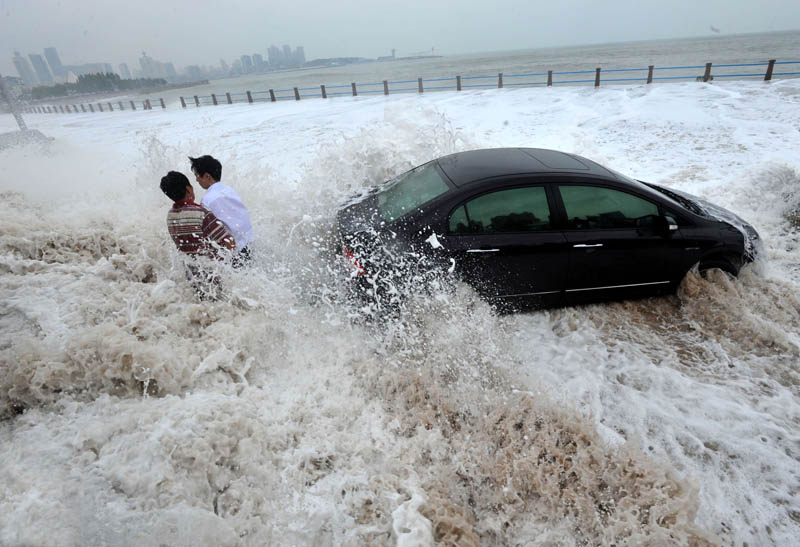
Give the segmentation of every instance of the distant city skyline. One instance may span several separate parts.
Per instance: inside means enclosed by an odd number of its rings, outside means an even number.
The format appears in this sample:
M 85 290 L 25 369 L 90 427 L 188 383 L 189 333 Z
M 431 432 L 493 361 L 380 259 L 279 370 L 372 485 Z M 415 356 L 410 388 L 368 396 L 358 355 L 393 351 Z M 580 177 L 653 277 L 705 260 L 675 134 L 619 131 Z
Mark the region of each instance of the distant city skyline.
M 545 4 L 523 0 L 502 0 L 489 4 L 475 0 L 463 0 L 459 3 L 416 0 L 390 4 L 365 0 L 341 0 L 335 3 L 304 0 L 234 0 L 223 9 L 209 0 L 173 0 L 168 3 L 151 0 L 110 4 L 99 0 L 71 3 L 53 0 L 0 0 L 0 45 L 0 74 L 14 74 L 13 51 L 41 54 L 41 40 L 56 46 L 63 57 L 76 64 L 102 61 L 136 67 L 143 48 L 154 59 L 169 59 L 176 67 L 217 65 L 220 58 L 230 62 L 244 54 L 266 56 L 269 44 L 303 43 L 308 58 L 360 56 L 373 58 L 387 55 L 395 47 L 401 57 L 436 48 L 438 53 L 449 55 L 466 53 L 713 35 L 712 26 L 722 35 L 800 29 L 800 3 L 795 0 L 762 0 L 755 2 L 740 0 L 673 0 L 666 2 L 631 0 L 609 0 L 605 2 L 574 0 Z
M 138 68 L 131 69 L 128 64 L 124 62 L 117 64 L 115 69 L 112 63 L 85 63 L 78 65 L 69 64 L 63 65 L 56 47 L 44 47 L 44 57 L 36 53 L 29 53 L 27 59 L 19 52 L 15 50 L 12 62 L 16 70 L 16 74 L 4 74 L 3 77 L 20 78 L 25 87 L 47 86 L 67 82 L 74 82 L 81 75 L 95 73 L 115 73 L 124 79 L 137 78 L 160 78 L 170 82 L 195 81 L 216 77 L 255 73 L 301 66 L 306 62 L 303 45 L 293 48 L 285 43 L 280 49 L 273 44 L 267 50 L 268 61 L 259 53 L 241 55 L 229 64 L 222 58 L 216 66 L 212 64 L 192 65 L 176 70 L 172 62 L 156 60 L 143 51 L 138 59 Z

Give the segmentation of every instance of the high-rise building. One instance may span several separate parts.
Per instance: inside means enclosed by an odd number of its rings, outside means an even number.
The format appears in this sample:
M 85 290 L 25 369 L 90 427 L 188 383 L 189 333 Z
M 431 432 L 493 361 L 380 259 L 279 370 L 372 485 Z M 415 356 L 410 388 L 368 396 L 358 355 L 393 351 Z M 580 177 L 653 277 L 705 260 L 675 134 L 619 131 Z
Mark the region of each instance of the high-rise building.
M 127 63 L 121 63 L 119 66 L 119 71 L 121 78 L 126 79 L 131 79 L 131 73 Z
M 283 64 L 289 66 L 293 64 L 293 60 L 291 48 L 287 43 L 282 46 L 283 60 Z
M 53 75 L 57 78 L 62 78 L 66 77 L 66 71 L 63 66 L 58 55 L 57 50 L 53 47 L 49 47 L 44 49 L 44 55 L 48 62 Z
M 262 71 L 267 68 L 263 56 L 255 52 L 252 56 L 255 71 Z
M 166 62 L 168 63 L 164 63 L 164 68 L 167 79 L 168 78 L 172 79 L 176 79 L 177 75 L 176 71 L 172 62 Z
M 304 47 L 302 46 L 298 46 L 295 51 L 295 62 L 297 65 L 301 65 L 305 64 L 306 60 L 305 59 Z
M 32 87 L 39 83 L 27 59 L 21 56 L 19 52 L 15 51 L 12 60 L 25 86 Z
M 29 54 L 29 58 L 38 79 L 41 84 L 53 84 L 53 78 L 43 57 L 37 54 Z
M 270 66 L 275 68 L 279 67 L 282 63 L 281 62 L 281 57 L 282 55 L 280 50 L 273 44 L 268 49 L 268 58 Z
M 240 60 L 241 60 L 242 70 L 245 73 L 249 73 L 253 71 L 253 63 L 252 58 L 248 55 L 241 55 Z
M 143 77 L 150 78 L 157 77 L 156 61 L 150 57 L 146 55 L 146 53 L 142 51 L 142 55 L 139 60 L 142 71 Z

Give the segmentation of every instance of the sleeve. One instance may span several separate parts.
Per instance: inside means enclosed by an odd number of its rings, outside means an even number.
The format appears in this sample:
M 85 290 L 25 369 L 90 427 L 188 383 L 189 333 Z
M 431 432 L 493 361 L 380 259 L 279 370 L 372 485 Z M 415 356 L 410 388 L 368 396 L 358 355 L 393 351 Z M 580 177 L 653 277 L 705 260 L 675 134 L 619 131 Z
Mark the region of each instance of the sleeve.
M 216 244 L 217 246 L 228 249 L 235 248 L 235 243 L 234 238 L 230 233 L 223 222 L 216 217 L 213 212 L 208 212 L 204 219 L 202 228 L 203 232 L 203 239 L 210 243 L 212 247 Z

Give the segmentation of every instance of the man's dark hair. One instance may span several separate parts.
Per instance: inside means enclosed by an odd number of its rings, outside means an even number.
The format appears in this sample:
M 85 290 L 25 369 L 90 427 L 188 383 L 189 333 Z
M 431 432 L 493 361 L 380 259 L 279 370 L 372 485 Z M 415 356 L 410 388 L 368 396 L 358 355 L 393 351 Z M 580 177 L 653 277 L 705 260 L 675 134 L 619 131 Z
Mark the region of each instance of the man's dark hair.
M 197 175 L 202 176 L 207 173 L 211 176 L 213 180 L 218 182 L 221 178 L 221 174 L 222 168 L 221 163 L 210 155 L 204 155 L 197 158 L 189 157 L 192 169 L 194 170 Z
M 170 171 L 166 176 L 162 177 L 160 184 L 161 190 L 171 199 L 175 202 L 183 200 L 186 196 L 186 188 L 191 185 L 188 178 L 182 173 L 174 171 Z

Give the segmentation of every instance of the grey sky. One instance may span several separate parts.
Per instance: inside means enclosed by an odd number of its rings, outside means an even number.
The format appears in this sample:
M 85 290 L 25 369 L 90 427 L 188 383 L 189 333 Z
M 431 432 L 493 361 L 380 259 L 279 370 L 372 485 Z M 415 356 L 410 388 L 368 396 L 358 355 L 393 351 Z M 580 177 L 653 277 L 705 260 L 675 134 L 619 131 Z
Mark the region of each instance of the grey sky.
M 65 65 L 92 62 L 127 63 L 134 68 L 142 50 L 159 61 L 172 61 L 180 72 L 187 64 L 218 64 L 220 57 L 229 62 L 242 54 L 265 53 L 269 44 L 305 45 L 306 58 L 345 56 L 375 57 L 388 54 L 394 46 L 402 56 L 436 48 L 436 53 L 445 54 L 708 35 L 712 24 L 726 34 L 799 29 L 800 25 L 800 0 L 563 0 L 559 2 L 536 0 L 461 0 L 453 3 L 434 0 L 379 1 L 375 0 L 229 0 L 222 2 L 199 0 L 0 0 L 0 73 L 17 76 L 11 60 L 14 51 L 41 54 L 44 47 L 56 46 Z

